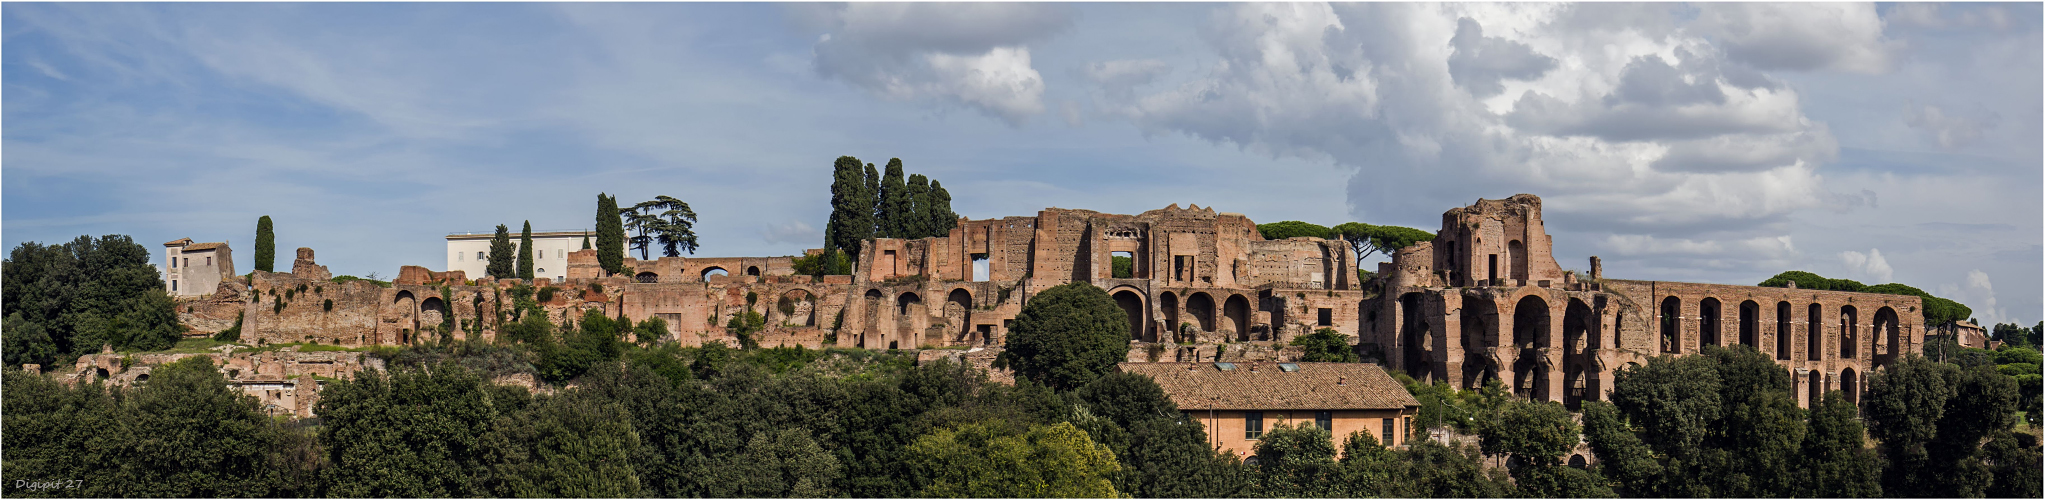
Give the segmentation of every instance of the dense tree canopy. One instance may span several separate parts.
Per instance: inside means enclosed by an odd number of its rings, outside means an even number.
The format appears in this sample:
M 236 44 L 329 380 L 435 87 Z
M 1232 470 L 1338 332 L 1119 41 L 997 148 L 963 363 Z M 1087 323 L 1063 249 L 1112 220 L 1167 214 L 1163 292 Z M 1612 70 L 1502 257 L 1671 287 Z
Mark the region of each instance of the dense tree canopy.
M 1332 230 L 1342 239 L 1349 243 L 1359 263 L 1373 254 L 1391 255 L 1399 249 L 1424 241 L 1431 241 L 1436 235 L 1432 232 L 1403 226 L 1375 225 L 1358 222 L 1350 222 L 1335 226 Z
M 877 193 L 870 191 L 863 175 L 862 163 L 855 157 L 841 156 L 834 162 L 831 189 L 831 214 L 825 226 L 825 250 L 829 252 L 835 250 L 856 257 L 862 241 L 873 237 L 875 207 L 878 203 Z
M 691 254 L 699 247 L 698 238 L 692 227 L 697 220 L 697 215 L 686 202 L 666 195 L 659 195 L 656 199 L 638 203 L 632 207 L 621 210 L 620 215 L 623 219 L 623 227 L 638 234 L 627 239 L 632 247 L 640 252 L 642 261 L 649 259 L 651 249 L 657 245 L 662 249 L 662 255 L 669 257 L 679 257 L 685 251 Z
M 1086 282 L 1072 282 L 1045 290 L 1032 298 L 1018 314 L 1010 331 L 1007 349 L 1001 356 L 1016 375 L 1063 391 L 1081 386 L 1114 370 L 1115 364 L 1126 359 L 1130 336 L 1128 319 L 1125 314 L 1104 291 Z
M 1338 233 L 1324 226 L 1300 221 L 1283 221 L 1271 223 L 1260 224 L 1256 226 L 1259 233 L 1265 240 L 1278 240 L 1295 237 L 1334 238 L 1340 236 Z
M 1348 337 L 1331 328 L 1321 328 L 1311 334 L 1295 337 L 1290 344 L 1303 347 L 1305 352 L 1300 361 L 1311 362 L 1356 362 L 1361 360 L 1350 343 Z
M 1849 279 L 1831 279 L 1806 271 L 1785 271 L 1761 282 L 1756 286 L 1773 287 L 1786 287 L 1789 282 L 1796 282 L 1798 289 L 1805 289 L 1907 295 L 1917 296 L 1922 298 L 1924 325 L 1935 326 L 1957 321 L 1968 320 L 1972 315 L 1972 309 L 1955 301 L 1934 296 L 1917 288 L 1898 283 L 1890 283 L 1869 286 Z
M 172 347 L 183 331 L 157 269 L 150 265 L 150 252 L 124 235 L 107 235 L 96 239 L 83 235 L 68 243 L 53 246 L 27 241 L 15 247 L 0 268 L 0 282 L 4 282 L 4 333 L 4 354 L 7 367 L 28 363 L 48 365 L 109 346 L 119 350 L 156 350 Z
M 2009 431 L 2017 411 L 2016 381 L 1985 365 L 1966 368 L 1914 356 L 1886 370 L 1878 371 L 1868 379 L 1866 400 L 1861 409 L 1869 435 L 1880 443 L 1886 462 L 1882 488 L 1892 496 L 1920 497 L 1939 496 L 1981 497 L 1997 478 L 1980 455 L 1982 441 Z

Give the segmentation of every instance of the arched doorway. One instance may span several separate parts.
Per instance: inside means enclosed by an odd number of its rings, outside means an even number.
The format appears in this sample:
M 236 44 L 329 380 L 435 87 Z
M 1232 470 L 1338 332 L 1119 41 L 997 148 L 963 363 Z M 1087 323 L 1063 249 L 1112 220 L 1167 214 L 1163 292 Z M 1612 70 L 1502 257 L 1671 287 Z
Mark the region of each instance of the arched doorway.
M 1669 296 L 1661 303 L 1659 316 L 1661 353 L 1679 353 L 1682 346 L 1679 328 L 1680 300 L 1673 296 Z
M 1472 389 L 1481 388 L 1487 379 L 1496 378 L 1497 366 L 1493 366 L 1492 357 L 1499 345 L 1497 309 L 1492 301 L 1478 297 L 1465 295 L 1459 319 L 1465 355 L 1461 389 Z
M 1840 390 L 1843 394 L 1845 400 L 1850 404 L 1858 405 L 1858 394 L 1857 375 L 1852 368 L 1847 368 L 1842 370 L 1840 377 Z
M 705 269 L 701 272 L 701 276 L 704 281 L 708 281 L 713 276 L 729 276 L 729 272 L 720 267 L 713 266 Z
M 1515 345 L 1521 348 L 1551 348 L 1550 331 L 1550 313 L 1544 299 L 1531 295 L 1521 299 L 1514 307 L 1513 341 Z
M 1211 298 L 1205 292 L 1194 292 L 1187 300 L 1187 308 L 1197 323 L 1197 327 L 1203 332 L 1215 332 L 1214 317 L 1214 304 Z
M 889 334 L 881 329 L 881 316 L 888 310 L 885 306 L 886 299 L 883 293 L 877 289 L 871 289 L 863 294 L 865 309 L 863 330 L 860 334 L 859 347 L 870 347 L 878 348 L 885 340 Z
M 1580 411 L 1580 403 L 1587 397 L 1595 397 L 1587 390 L 1591 387 L 1586 381 L 1591 362 L 1590 358 L 1594 356 L 1591 325 L 1596 322 L 1596 318 L 1588 305 L 1575 298 L 1571 298 L 1565 308 L 1564 329 L 1565 353 L 1565 404 L 1573 411 Z
M 760 271 L 759 267 L 755 266 L 748 266 L 746 270 L 746 276 L 760 276 Z
M 781 315 L 781 323 L 790 325 L 807 327 L 816 326 L 815 319 L 815 304 L 809 291 L 797 289 L 786 292 L 777 300 L 776 309 Z
M 1874 333 L 1879 339 L 1883 339 L 1887 345 L 1886 354 L 1892 357 L 1898 356 L 1902 351 L 1903 340 L 1900 333 L 1900 320 L 1895 310 L 1886 306 L 1879 309 L 1875 317 L 1874 328 Z
M 410 290 L 400 290 L 395 297 L 392 307 L 399 317 L 397 323 L 402 330 L 397 340 L 399 344 L 411 344 L 409 332 L 417 330 L 420 325 L 418 318 L 418 302 L 415 295 Z
M 1806 322 L 1807 352 L 1806 358 L 1810 361 L 1821 361 L 1823 357 L 1823 338 L 1821 313 L 1822 309 L 1819 304 L 1813 303 L 1808 306 Z
M 1233 328 L 1238 339 L 1243 341 L 1258 340 L 1269 340 L 1267 339 L 1252 339 L 1249 329 L 1250 310 L 1247 299 L 1238 293 L 1230 296 L 1224 304 L 1223 310 L 1224 316 L 1228 321 L 1228 326 Z
M 1401 322 L 1399 347 L 1403 354 L 1402 363 L 1409 376 L 1424 379 L 1429 372 L 1428 348 L 1432 346 L 1427 337 L 1431 326 L 1425 321 L 1423 307 L 1423 293 L 1411 292 L 1401 296 L 1398 302 Z
M 1129 339 L 1143 341 L 1155 340 L 1145 335 L 1145 319 L 1143 302 L 1141 296 L 1133 290 L 1123 289 L 1114 293 L 1112 297 L 1125 314 L 1129 327 Z
M 658 274 L 651 272 L 639 272 L 634 277 L 634 281 L 638 283 L 658 283 Z
M 443 336 L 453 335 L 452 329 L 445 331 L 438 330 L 446 325 L 445 321 L 451 317 L 445 302 L 438 297 L 428 297 L 420 302 L 419 327 L 414 330 L 422 333 L 421 338 L 428 338 L 423 333 L 430 330 L 437 331 Z
M 920 296 L 912 292 L 905 292 L 897 296 L 897 322 L 890 345 L 900 341 L 908 341 L 911 348 L 918 348 L 923 342 L 922 336 L 923 330 L 922 326 L 927 315 L 927 311 Z
M 1722 306 L 1718 299 L 1707 297 L 1699 302 L 1698 332 L 1701 345 L 1720 345 L 1720 331 Z
M 1854 359 L 1857 355 L 1857 348 L 1859 344 L 1857 326 L 1857 310 L 1852 305 L 1841 306 L 1840 317 L 1840 356 L 1844 359 Z
M 1738 343 L 1758 350 L 1759 329 L 1758 325 L 1759 307 L 1757 303 L 1748 299 L 1740 304 L 1739 314 L 1740 326 Z
M 946 300 L 943 313 L 947 320 L 954 328 L 955 341 L 962 342 L 972 342 L 972 326 L 970 322 L 972 310 L 972 298 L 970 292 L 963 288 L 958 288 L 951 291 Z

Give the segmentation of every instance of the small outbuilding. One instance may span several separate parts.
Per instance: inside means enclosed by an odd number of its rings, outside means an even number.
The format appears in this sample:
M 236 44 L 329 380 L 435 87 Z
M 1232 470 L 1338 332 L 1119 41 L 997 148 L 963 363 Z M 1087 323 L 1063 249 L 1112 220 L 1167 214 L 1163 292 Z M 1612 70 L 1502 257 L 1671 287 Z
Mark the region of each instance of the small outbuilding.
M 1203 423 L 1212 446 L 1250 458 L 1262 433 L 1280 424 L 1310 423 L 1330 431 L 1338 447 L 1349 434 L 1363 431 L 1387 446 L 1404 446 L 1412 433 L 1412 419 L 1421 404 L 1378 365 L 1363 363 L 1194 362 L 1190 363 L 1122 363 L 1117 366 L 1123 372 L 1150 376 L 1189 419 Z

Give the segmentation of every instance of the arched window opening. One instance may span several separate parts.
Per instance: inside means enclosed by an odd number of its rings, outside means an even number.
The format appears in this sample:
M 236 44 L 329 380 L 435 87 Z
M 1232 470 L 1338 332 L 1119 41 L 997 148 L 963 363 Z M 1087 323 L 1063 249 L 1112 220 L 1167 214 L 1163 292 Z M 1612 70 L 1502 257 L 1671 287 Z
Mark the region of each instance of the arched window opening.
M 1857 406 L 1858 404 L 1858 384 L 1857 375 L 1852 368 L 1843 369 L 1840 378 L 1840 389 L 1846 401 Z
M 911 306 L 921 304 L 920 296 L 912 292 L 906 292 L 898 296 L 897 302 L 898 310 L 898 314 L 905 316 L 911 314 Z
M 1790 338 L 1792 315 L 1793 314 L 1791 305 L 1787 301 L 1778 303 L 1776 310 L 1777 323 L 1775 333 L 1776 356 L 1778 360 L 1791 360 L 1791 345 Z
M 1161 310 L 1164 314 L 1166 326 L 1169 330 L 1175 342 L 1187 342 L 1181 337 L 1182 331 L 1176 296 L 1171 292 L 1162 292 L 1159 297 Z
M 1899 355 L 1901 351 L 1902 338 L 1900 332 L 1900 320 L 1895 310 L 1889 307 L 1883 307 L 1877 311 L 1873 333 L 1880 339 L 1884 340 L 1887 345 L 1886 355 L 1894 356 Z
M 1823 338 L 1821 312 L 1820 304 L 1813 303 L 1808 306 L 1806 322 L 1807 352 L 1807 359 L 1811 361 L 1821 361 L 1823 356 Z
M 643 272 L 635 274 L 634 281 L 640 283 L 658 283 L 658 274 L 651 272 Z
M 1121 290 L 1113 294 L 1113 298 L 1125 314 L 1129 328 L 1129 339 L 1143 341 L 1151 341 L 1155 339 L 1146 335 L 1142 297 L 1132 290 Z
M 1227 326 L 1233 329 L 1237 338 L 1242 341 L 1259 340 L 1269 340 L 1267 339 L 1252 339 L 1249 326 L 1250 310 L 1247 299 L 1239 294 L 1229 296 L 1224 304 L 1223 315 L 1228 321 Z
M 1740 317 L 1739 344 L 1758 349 L 1759 329 L 1759 307 L 1756 302 L 1749 300 L 1741 303 L 1739 313 Z
M 1428 337 L 1430 326 L 1426 323 L 1423 308 L 1423 294 L 1416 292 L 1401 295 L 1399 302 L 1401 323 L 1400 340 L 1400 349 L 1404 354 L 1403 363 L 1409 375 L 1418 378 L 1425 376 L 1429 365 L 1428 350 L 1431 346 Z
M 1678 353 L 1682 346 L 1680 337 L 1679 324 L 1680 303 L 1678 298 L 1671 296 L 1662 301 L 1659 321 L 1660 325 L 1661 351 L 1665 353 Z
M 971 294 L 966 289 L 961 288 L 950 291 L 944 306 L 944 315 L 954 330 L 955 340 L 962 342 L 971 342 L 973 334 L 971 320 L 973 305 Z
M 1544 300 L 1536 296 L 1527 296 L 1514 305 L 1513 339 L 1515 346 L 1522 348 L 1551 348 L 1549 337 L 1550 327 L 1550 313 Z
M 1857 355 L 1858 340 L 1857 321 L 1857 310 L 1852 306 L 1842 306 L 1840 314 L 1840 336 L 1841 340 L 1840 351 L 1841 358 L 1848 359 L 1854 359 Z
M 749 266 L 746 270 L 746 276 L 760 276 L 760 271 L 759 267 L 755 266 Z
M 1722 306 L 1717 298 L 1707 298 L 1700 301 L 1699 308 L 1700 317 L 1698 318 L 1700 345 L 1720 345 L 1721 317 Z
M 1187 308 L 1197 322 L 1197 327 L 1203 332 L 1215 332 L 1214 317 L 1214 304 L 1211 298 L 1204 292 L 1196 292 L 1187 299 Z
M 711 276 L 729 276 L 729 272 L 721 267 L 711 267 L 702 271 L 701 276 L 707 282 Z

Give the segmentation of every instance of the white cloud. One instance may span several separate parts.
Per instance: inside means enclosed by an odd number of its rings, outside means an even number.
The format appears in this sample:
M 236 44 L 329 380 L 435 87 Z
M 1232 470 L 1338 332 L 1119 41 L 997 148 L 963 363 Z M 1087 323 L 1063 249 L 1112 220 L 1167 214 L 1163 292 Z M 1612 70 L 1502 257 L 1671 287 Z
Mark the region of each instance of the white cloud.
M 2011 320 L 2006 309 L 1999 306 L 1995 291 L 1988 275 L 1980 269 L 1973 269 L 1968 272 L 1963 284 L 1943 284 L 1938 287 L 1938 296 L 1956 301 L 1968 306 L 1973 312 L 1973 317 L 1979 320 L 1981 325 L 1990 325 Z
M 1928 105 L 1919 106 L 1912 102 L 1905 110 L 1905 124 L 1911 128 L 1920 130 L 1933 142 L 1943 149 L 1954 149 L 1971 144 L 1981 139 L 1984 131 L 1995 128 L 2000 121 L 2000 114 L 1990 112 L 1979 118 L 1970 118 L 1951 115 L 1936 106 Z
M 1893 280 L 1894 270 L 1882 255 L 1879 249 L 1871 249 L 1866 253 L 1851 251 L 1840 252 L 1839 256 L 1852 277 L 1859 278 L 1869 285 L 1887 283 Z
M 1887 72 L 1891 65 L 1891 53 L 1898 45 L 1883 36 L 1884 25 L 1873 4 L 1837 3 L 1713 3 L 1700 6 L 1697 26 L 1726 50 L 1730 58 L 1766 70 L 1835 70 L 1869 74 Z
M 1069 11 L 1062 6 L 1035 4 L 854 3 L 799 9 L 798 21 L 826 30 L 814 45 L 813 67 L 820 76 L 839 79 L 888 100 L 933 102 L 942 105 L 967 107 L 1016 125 L 1043 111 L 1044 79 L 1032 65 L 1029 44 L 1066 29 L 1072 21 Z
M 793 244 L 814 245 L 821 244 L 823 236 L 821 232 L 808 224 L 799 220 L 793 220 L 778 224 L 770 225 L 759 230 L 760 237 L 769 244 Z

